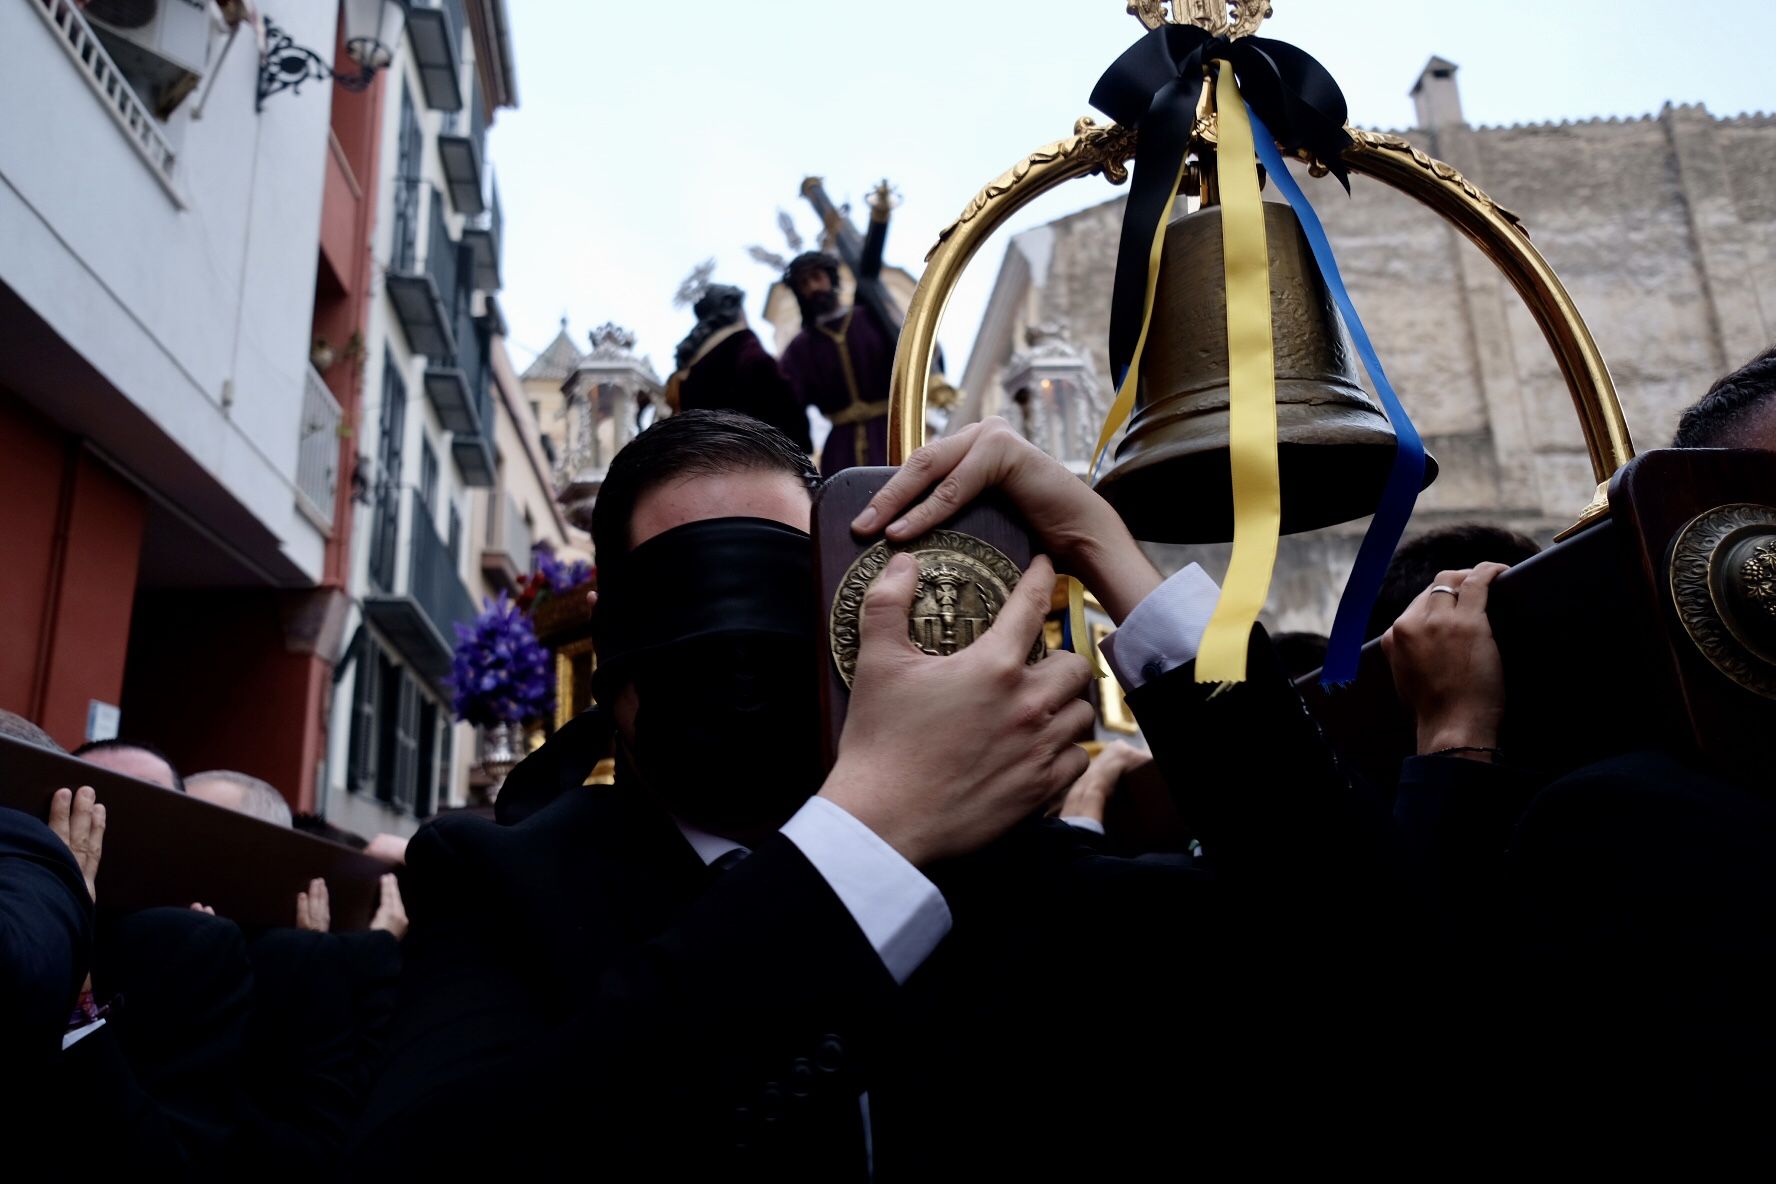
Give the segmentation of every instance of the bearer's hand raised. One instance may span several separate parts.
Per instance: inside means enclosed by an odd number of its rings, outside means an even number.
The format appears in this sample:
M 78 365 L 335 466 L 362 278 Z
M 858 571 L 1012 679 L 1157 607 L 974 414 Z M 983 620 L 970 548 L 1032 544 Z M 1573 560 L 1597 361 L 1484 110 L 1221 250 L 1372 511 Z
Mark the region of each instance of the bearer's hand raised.
M 1433 583 L 1414 600 L 1381 639 L 1401 700 L 1413 710 L 1420 754 L 1446 753 L 1489 762 L 1496 748 L 1506 706 L 1503 664 L 1486 615 L 1490 584 L 1508 568 L 1503 564 L 1483 563 L 1471 569 L 1439 572 Z
M 941 524 L 990 488 L 1002 490 L 1036 534 L 1041 549 L 1053 556 L 1060 572 L 1078 577 L 1099 596 L 1107 611 L 1118 623 L 1161 579 L 1139 549 L 1116 512 L 1064 466 L 1022 437 L 1002 418 L 992 417 L 916 450 L 852 523 L 853 531 L 864 536 L 883 529 L 890 541 L 905 542 Z
M 1034 665 L 1025 662 L 1047 613 L 1055 578 L 1048 559 L 1037 557 L 1006 602 L 994 625 L 972 645 L 946 658 L 922 654 L 908 639 L 908 612 L 918 584 L 916 559 L 897 554 L 867 593 L 862 604 L 859 654 L 852 696 L 835 766 L 820 792 L 858 818 L 916 866 L 979 848 L 1040 808 L 1084 772 L 1088 757 L 1073 741 L 1093 719 L 1091 705 L 1078 698 L 1090 678 L 1086 660 L 1068 652 L 1053 653 Z
M 96 801 L 95 791 L 89 786 L 82 786 L 77 790 L 59 789 L 52 795 L 47 824 L 73 854 L 84 878 L 90 897 L 96 901 L 96 877 L 101 857 L 106 824 L 106 807 Z

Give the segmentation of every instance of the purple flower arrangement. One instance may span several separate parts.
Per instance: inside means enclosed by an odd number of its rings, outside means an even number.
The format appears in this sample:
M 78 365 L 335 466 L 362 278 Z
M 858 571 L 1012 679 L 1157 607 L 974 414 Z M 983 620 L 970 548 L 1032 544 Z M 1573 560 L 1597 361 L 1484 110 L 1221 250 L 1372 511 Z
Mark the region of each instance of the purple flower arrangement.
M 530 611 L 538 604 L 552 596 L 565 595 L 594 577 L 596 571 L 591 564 L 583 560 L 561 561 L 548 549 L 540 546 L 533 549 L 532 556 L 533 568 L 530 573 L 520 578 L 516 604 L 525 611 Z
M 590 578 L 592 574 L 592 566 L 582 559 L 565 562 L 558 559 L 549 551 L 538 549 L 533 556 L 535 571 L 553 594 L 560 595 L 571 591 Z
M 455 624 L 457 639 L 448 683 L 454 693 L 453 707 L 458 718 L 479 726 L 507 723 L 522 724 L 546 716 L 553 708 L 549 653 L 537 640 L 529 617 L 502 592 L 496 599 L 484 600 L 484 608 L 472 624 Z

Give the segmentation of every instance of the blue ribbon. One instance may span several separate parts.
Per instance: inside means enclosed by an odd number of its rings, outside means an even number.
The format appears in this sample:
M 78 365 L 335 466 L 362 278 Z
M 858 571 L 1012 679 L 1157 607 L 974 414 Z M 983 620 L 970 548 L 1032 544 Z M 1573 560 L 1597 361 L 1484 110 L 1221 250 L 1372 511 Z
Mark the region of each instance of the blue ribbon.
M 1425 455 L 1421 438 L 1393 390 L 1343 282 L 1331 246 L 1313 208 L 1287 168 L 1268 129 L 1248 105 L 1258 158 L 1297 214 L 1313 254 L 1396 436 L 1396 453 L 1381 499 L 1360 547 L 1335 618 L 1320 682 L 1328 688 L 1355 680 L 1368 619 L 1391 560 L 1423 486 Z

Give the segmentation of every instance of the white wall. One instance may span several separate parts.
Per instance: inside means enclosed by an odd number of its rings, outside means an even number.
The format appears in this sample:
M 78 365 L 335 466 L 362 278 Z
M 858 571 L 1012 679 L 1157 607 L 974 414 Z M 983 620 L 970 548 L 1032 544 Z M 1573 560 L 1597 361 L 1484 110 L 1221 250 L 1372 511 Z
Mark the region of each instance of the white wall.
M 324 538 L 296 508 L 295 478 L 312 309 L 330 108 L 330 85 L 312 82 L 269 99 L 262 114 L 254 111 L 259 59 L 247 30 L 216 68 L 225 35 L 219 23 L 211 39 L 210 89 L 200 121 L 192 121 L 195 96 L 184 101 L 163 130 L 178 150 L 169 193 L 126 136 L 38 11 L 38 0 L 0 4 L 0 214 L 0 277 L 106 378 L 247 508 L 276 539 L 293 566 L 311 580 L 322 573 Z M 299 44 L 332 50 L 336 6 L 301 2 L 277 14 Z
M 452 238 L 459 238 L 465 218 L 454 210 L 435 139 L 455 114 L 428 109 L 410 42 L 404 39 L 401 52 L 383 80 L 378 175 L 366 184 L 377 209 L 372 245 L 375 275 L 365 336 L 366 365 L 357 449 L 373 463 L 380 454 L 379 434 L 384 400 L 383 363 L 385 352 L 394 359 L 406 386 L 401 478 L 401 543 L 396 556 L 396 588 L 405 588 L 408 575 L 411 490 L 419 488 L 422 440 L 437 458 L 439 479 L 433 529 L 447 544 L 450 509 L 455 507 L 462 525 L 459 573 L 478 605 L 480 597 L 479 538 L 475 532 L 475 491 L 463 485 L 450 448 L 450 438 L 426 396 L 423 381 L 428 359 L 410 350 L 384 283 L 394 255 L 399 142 L 403 85 L 411 97 L 421 131 L 415 262 L 423 271 L 429 244 L 431 190 L 435 185 Z M 412 822 L 369 799 L 346 793 L 347 763 L 343 757 L 351 723 L 350 700 L 343 682 L 334 701 L 330 727 L 340 758 L 328 763 L 328 811 L 350 810 L 356 829 L 363 830 L 377 817 L 379 830 L 411 830 Z M 369 556 L 373 532 L 371 508 L 355 505 L 348 587 L 357 601 L 369 590 Z M 474 730 L 466 724 L 454 725 L 451 777 L 440 788 L 438 806 L 466 801 L 468 765 L 475 757 Z M 464 30 L 459 30 L 464 135 L 472 96 L 474 45 Z M 348 631 L 362 618 L 355 606 Z M 441 293 L 448 311 L 453 294 Z

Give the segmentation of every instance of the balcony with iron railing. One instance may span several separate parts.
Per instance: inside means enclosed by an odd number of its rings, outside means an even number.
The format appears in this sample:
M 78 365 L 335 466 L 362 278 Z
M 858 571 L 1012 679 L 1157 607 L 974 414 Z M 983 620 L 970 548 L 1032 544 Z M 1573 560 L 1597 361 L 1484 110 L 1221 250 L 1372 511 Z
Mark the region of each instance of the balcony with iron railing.
M 406 566 L 392 589 L 374 591 L 364 599 L 365 613 L 415 670 L 435 686 L 449 671 L 455 637 L 454 624 L 472 621 L 476 606 L 462 580 L 448 545 L 439 537 L 426 502 L 417 490 L 408 490 Z
M 42 18 L 120 132 L 175 204 L 183 208 L 185 201 L 174 182 L 175 151 L 161 124 L 136 92 L 80 10 L 86 6 L 76 0 L 27 0 L 27 4 Z M 86 143 L 70 122 L 70 111 L 56 112 L 58 143 Z M 10 112 L 7 118 L 16 129 L 22 129 L 27 118 L 24 112 Z
M 427 105 L 433 110 L 458 111 L 464 106 L 460 78 L 460 39 L 466 24 L 461 3 L 438 4 L 435 0 L 408 0 L 406 26 Z
M 532 541 L 530 525 L 526 522 L 521 503 L 508 491 L 489 490 L 487 494 L 487 536 L 481 554 L 482 571 L 488 580 L 509 589 L 514 588 L 519 578 L 529 571 Z
M 451 432 L 451 451 L 465 484 L 474 487 L 492 486 L 497 474 L 493 445 L 494 422 L 491 395 L 491 371 L 488 358 L 491 318 L 472 316 L 473 296 L 467 281 L 468 247 L 459 247 L 462 272 L 455 280 L 458 284 L 453 335 L 454 352 L 432 359 L 424 374 L 424 388 L 443 426 Z
M 386 277 L 386 288 L 411 351 L 433 358 L 448 358 L 456 352 L 452 323 L 458 292 L 459 245 L 450 235 L 445 220 L 442 195 L 433 187 L 423 188 L 418 178 L 397 178 L 397 252 Z M 429 226 L 423 263 L 416 262 L 413 246 L 416 239 L 420 198 L 426 198 Z
M 465 215 L 479 215 L 487 208 L 483 191 L 486 123 L 481 114 L 482 98 L 478 83 L 473 85 L 467 113 L 459 112 L 449 123 L 449 130 L 437 136 L 440 159 L 454 207 Z
M 449 355 L 433 358 L 424 373 L 424 389 L 444 428 L 456 435 L 479 435 L 485 427 L 485 410 L 482 389 L 486 381 L 485 362 L 473 319 L 459 315 L 453 333 L 456 350 Z
M 340 451 L 339 431 L 342 417 L 340 405 L 313 366 L 308 365 L 305 373 L 297 472 L 297 505 L 323 532 L 331 534 L 334 522 Z
M 475 375 L 470 382 L 471 403 L 476 424 L 475 430 L 453 434 L 451 442 L 452 455 L 465 484 L 474 487 L 490 487 L 497 481 L 497 464 L 493 443 L 496 428 L 494 416 L 491 369 L 487 362 L 490 328 L 489 317 L 472 318 L 466 315 L 466 308 L 459 327 L 458 340 L 465 343 L 460 359 L 465 375 Z
M 486 210 L 477 216 L 467 220 L 460 239 L 468 250 L 473 286 L 478 290 L 489 293 L 499 291 L 502 286 L 501 272 L 503 225 L 503 216 L 497 184 L 490 184 L 491 200 Z

